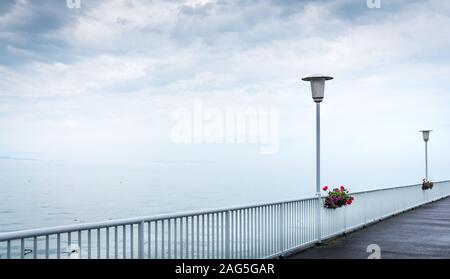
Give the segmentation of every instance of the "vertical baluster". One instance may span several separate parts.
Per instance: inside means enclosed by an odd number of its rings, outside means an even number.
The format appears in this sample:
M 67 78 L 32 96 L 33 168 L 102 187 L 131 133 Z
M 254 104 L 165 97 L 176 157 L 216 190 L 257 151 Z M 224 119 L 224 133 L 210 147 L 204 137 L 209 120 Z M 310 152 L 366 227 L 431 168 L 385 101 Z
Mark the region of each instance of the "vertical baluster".
M 295 242 L 296 232 L 296 216 L 296 212 L 295 208 L 296 204 L 297 203 L 293 202 L 291 204 L 292 215 L 291 228 L 291 233 L 292 237 L 291 242 L 291 248 L 296 246 L 295 245 L 296 241 Z
M 171 256 L 171 219 L 168 219 L 168 257 L 170 260 Z
M 290 203 L 285 203 L 284 206 L 285 224 L 284 228 L 285 234 L 285 241 L 284 250 L 288 249 L 290 246 L 290 217 L 291 213 L 290 208 Z
M 200 257 L 200 231 L 199 226 L 200 222 L 199 217 L 200 219 L 200 215 L 197 215 L 196 218 L 196 225 L 197 241 L 197 245 L 196 258 L 199 259 Z
M 298 215 L 297 217 L 298 212 L 297 208 L 298 204 L 298 202 L 294 202 L 293 205 L 293 243 L 294 247 L 296 247 L 298 244 Z
M 91 231 L 89 228 L 88 233 L 88 259 L 91 259 Z
M 258 259 L 259 257 L 260 239 L 259 221 L 259 207 L 255 207 L 255 254 L 254 258 Z
M 287 223 L 287 229 L 286 227 L 287 233 L 287 242 L 286 249 L 288 249 L 291 247 L 292 237 L 292 212 L 291 203 L 287 203 L 286 205 L 288 218 Z
M 110 247 L 109 246 L 110 240 L 109 242 L 110 235 L 110 231 L 108 226 L 106 229 L 106 259 L 109 259 L 110 256 L 109 255 Z
M 234 231 L 233 238 L 233 251 L 232 255 L 233 259 L 238 257 L 238 221 L 239 223 L 238 216 L 238 212 L 239 211 L 235 210 L 233 212 L 233 233 Z
M 248 235 L 249 237 L 248 244 L 249 258 L 253 258 L 253 237 L 254 239 L 253 230 L 253 222 L 252 224 L 253 218 L 253 210 L 254 209 L 250 208 L 248 210 Z
M 241 210 L 236 210 L 235 212 L 235 216 L 236 220 L 235 223 L 236 227 L 235 232 L 236 232 L 235 236 L 235 240 L 236 244 L 235 243 L 236 250 L 235 252 L 236 258 L 241 258 L 241 250 L 242 252 L 241 245 L 241 219 L 240 221 L 241 214 L 240 216 Z
M 303 204 L 304 206 L 304 201 L 300 201 L 299 204 L 299 217 L 300 235 L 300 243 L 303 244 L 305 243 L 304 238 L 304 209 Z
M 220 225 L 220 213 L 216 213 L 216 232 L 216 258 L 220 258 Z
M 253 243 L 252 241 L 253 246 L 252 251 L 253 249 L 253 254 L 252 258 L 257 258 L 257 247 L 258 243 L 257 230 L 257 210 L 258 209 L 254 208 L 252 210 L 252 219 L 253 233 L 252 231 L 253 239 Z
M 188 233 L 189 229 L 189 218 L 187 215 L 185 218 L 185 226 L 186 224 L 185 228 L 186 232 L 185 238 L 186 240 L 186 249 L 185 258 L 187 259 L 189 256 L 189 231 Z
M 242 221 L 243 211 L 245 210 L 239 210 L 239 258 L 243 258 L 244 256 L 244 229 L 242 226 L 243 222 Z
M 293 204 L 294 208 L 294 246 L 297 246 L 298 244 L 298 215 L 297 217 L 298 211 L 298 202 L 294 202 Z
M 291 204 L 289 203 L 284 204 L 286 219 L 286 224 L 285 229 L 286 233 L 286 237 L 284 249 L 285 250 L 289 249 L 290 245 L 291 237 Z
M 261 246 L 260 253 L 260 258 L 263 258 L 265 255 L 265 221 L 264 216 L 265 218 L 264 209 L 265 211 L 265 206 L 261 206 L 263 207 L 260 207 L 260 229 L 261 233 L 260 246 Z
M 216 221 L 216 258 L 223 258 L 223 252 L 221 243 L 222 243 L 221 227 L 222 221 L 222 212 L 218 212 L 217 214 Z
M 203 258 L 209 259 L 211 258 L 211 254 L 210 253 L 211 249 L 210 242 L 210 214 L 207 214 L 206 217 L 206 251 L 206 257 Z
M 302 207 L 301 205 L 302 212 L 301 216 L 302 220 L 302 229 L 303 227 L 302 234 L 302 242 L 307 243 L 308 241 L 308 222 L 307 224 L 308 216 L 308 200 L 306 200 L 302 202 Z
M 296 219 L 297 221 L 296 214 L 297 213 L 296 206 L 296 202 L 293 202 L 292 205 L 292 246 L 290 247 L 295 247 L 297 242 L 296 240 L 297 234 L 297 224 Z
M 295 233 L 294 226 L 294 203 L 290 203 L 290 236 L 290 247 L 288 248 L 292 248 L 294 244 L 294 231 Z
M 101 240 L 101 236 L 100 234 L 101 232 L 99 227 L 97 230 L 97 259 L 101 259 L 101 246 L 100 248 Z
M 272 236 L 271 235 L 271 206 L 269 205 L 266 210 L 267 218 L 267 226 L 266 231 L 267 237 L 266 241 L 267 249 L 267 254 L 270 255 L 272 254 L 270 247 L 270 245 L 273 240 Z
M 148 247 L 148 253 L 147 251 L 148 255 L 147 258 L 149 259 L 153 258 L 151 256 L 151 221 L 149 221 L 148 224 L 148 244 L 147 249 Z
M 270 204 L 267 208 L 267 221 L 268 225 L 267 230 L 268 239 L 267 240 L 267 244 L 268 254 L 271 255 L 273 254 L 271 245 L 274 241 L 274 239 L 272 233 L 272 207 Z
M 282 252 L 282 248 L 283 238 L 282 229 L 283 219 L 282 212 L 282 204 L 278 204 L 277 207 L 278 220 L 277 229 L 278 240 L 278 244 L 277 248 L 278 252 Z
M 175 218 L 174 221 L 174 258 L 177 259 L 177 245 L 178 247 L 177 242 L 177 228 L 178 218 Z
M 20 241 L 21 245 L 20 243 L 21 250 L 20 248 L 21 252 L 20 258 L 23 259 L 24 257 L 24 248 L 25 250 L 24 246 L 25 247 L 24 243 L 24 239 L 22 238 Z
M 57 235 L 57 259 L 60 259 L 61 251 L 61 237 L 59 233 Z
M 202 223 L 201 228 L 202 226 L 201 232 L 202 244 L 201 242 L 202 248 L 202 257 L 203 259 L 207 258 L 205 256 L 206 250 L 205 252 L 206 247 L 205 240 L 205 215 L 201 215 Z
M 277 253 L 276 248 L 276 242 L 277 244 L 276 237 L 277 237 L 276 232 L 276 207 L 277 206 L 273 205 L 271 207 L 271 223 L 271 232 L 273 241 L 271 241 L 272 253 L 273 254 Z
M 33 259 L 37 259 L 37 237 L 34 237 L 33 240 Z
M 264 206 L 260 207 L 260 253 L 259 258 L 265 257 L 264 256 L 264 246 L 265 236 L 264 231 L 265 233 L 264 220 Z
M 236 222 L 237 218 L 236 217 L 236 211 L 232 210 L 234 211 L 230 211 L 230 258 L 233 259 L 237 256 L 235 256 L 236 252 L 236 227 L 237 229 Z
M 226 217 L 225 224 L 225 229 L 224 227 L 225 233 L 225 255 L 226 259 L 230 259 L 230 249 L 231 245 L 230 240 L 230 228 L 231 224 L 230 220 L 231 216 L 230 211 L 226 211 L 225 214 L 225 219 Z
M 266 209 L 266 249 L 266 255 L 270 255 L 272 254 L 271 247 L 271 242 L 273 242 L 273 239 L 271 233 L 271 226 L 272 228 L 271 221 L 271 207 L 269 204 Z
M 211 257 L 209 258 L 216 258 L 215 255 L 215 232 L 214 228 L 216 227 L 216 213 L 213 213 L 211 217 L 212 218 L 211 233 L 212 240 L 211 247 Z
M 191 259 L 194 259 L 194 248 L 195 250 L 194 243 L 194 216 L 191 216 Z
M 162 252 L 161 250 L 161 256 L 163 260 L 165 257 L 165 220 L 161 220 L 161 248 Z
M 78 231 L 78 236 L 77 238 L 78 242 L 78 246 L 79 252 L 78 250 L 79 256 L 78 254 L 79 259 L 82 259 L 82 232 L 80 231 Z
M 121 241 L 123 241 L 122 246 L 123 244 L 123 259 L 126 259 L 127 258 L 126 247 L 126 241 L 127 243 L 126 234 L 126 225 L 123 225 L 122 228 L 122 232 L 123 232 L 122 236 L 123 240 Z
M 185 217 L 181 217 L 180 220 L 180 258 L 183 258 L 184 247 L 183 246 L 183 221 Z
M 11 259 L 11 240 L 8 240 L 7 243 L 7 259 Z
M 305 201 L 305 215 L 306 239 L 307 242 L 310 242 L 310 230 L 311 232 L 310 223 L 311 212 L 310 209 L 310 200 L 306 200 L 308 201 Z
M 268 225 L 267 223 L 268 219 L 267 210 L 267 206 L 264 206 L 263 209 L 263 255 L 264 257 L 268 255 L 267 246 L 267 241 L 268 237 L 267 232 Z
M 134 257 L 134 224 L 130 224 L 130 258 L 133 259 Z
M 309 216 L 309 200 L 305 200 L 304 203 L 304 223 L 303 221 L 305 228 L 305 242 L 309 242 L 309 222 L 308 224 Z
M 268 243 L 269 237 L 269 206 L 267 205 L 266 204 L 263 208 L 263 225 L 264 223 L 263 230 L 263 235 L 264 233 L 263 240 L 263 256 L 266 257 L 270 255 L 269 248 L 269 241 Z
M 260 254 L 259 258 L 263 258 L 265 255 L 265 218 L 264 220 L 265 214 L 265 206 L 261 206 L 260 209 L 260 232 L 261 230 L 260 237 Z
M 255 206 L 254 211 L 255 215 L 254 216 L 255 234 L 255 254 L 254 258 L 259 258 L 259 246 L 260 242 L 259 231 L 259 208 Z
M 46 235 L 45 238 L 45 258 L 48 259 L 49 259 L 49 235 Z
M 250 209 L 246 209 L 246 257 L 249 258 L 251 257 L 250 250 L 250 245 L 251 241 L 250 234 Z
M 248 238 L 249 236 L 248 243 L 248 251 L 249 257 L 247 258 L 252 258 L 254 257 L 253 252 L 253 241 L 254 237 L 253 230 L 253 208 L 249 208 L 248 211 L 248 218 L 247 222 L 248 226 Z
M 316 218 L 315 216 L 316 212 L 314 209 L 316 200 L 309 200 L 309 213 L 310 211 L 309 218 L 309 222 L 310 232 L 309 230 L 310 235 L 309 237 L 311 241 L 315 240 L 316 234 L 315 230 L 316 231 L 314 222 Z
M 158 225 L 159 221 L 157 219 L 155 222 L 155 258 L 158 259 Z
M 139 259 L 143 259 L 144 257 L 144 225 L 145 225 L 144 221 L 142 221 L 138 223 L 138 257 Z
M 297 247 L 299 245 L 299 241 L 298 236 L 299 236 L 298 219 L 298 202 L 296 202 L 295 205 L 295 243 Z
M 225 212 L 221 212 L 221 244 L 222 258 L 226 258 L 225 241 L 225 237 L 224 239 L 225 233 L 225 220 L 224 215 L 225 217 Z
M 114 228 L 114 258 L 117 259 L 118 259 L 118 228 L 116 225 Z
M 251 219 L 250 223 L 251 227 L 250 235 L 251 241 L 251 252 L 252 250 L 251 258 L 255 259 L 256 258 L 258 257 L 258 238 L 257 217 L 257 208 L 251 208 L 250 211 L 252 215 L 251 214 Z

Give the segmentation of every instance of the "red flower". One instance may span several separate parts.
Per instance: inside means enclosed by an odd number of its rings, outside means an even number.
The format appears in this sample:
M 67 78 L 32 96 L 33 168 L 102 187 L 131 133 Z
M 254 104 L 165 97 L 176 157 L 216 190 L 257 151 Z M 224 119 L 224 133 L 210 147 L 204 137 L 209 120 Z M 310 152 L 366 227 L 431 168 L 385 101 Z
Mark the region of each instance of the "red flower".
M 344 191 L 345 189 L 345 187 L 344 186 L 340 186 L 341 191 Z
M 322 189 L 323 191 L 327 191 L 329 189 L 328 186 L 324 186 Z
M 347 205 L 351 205 L 352 204 L 352 200 L 350 199 L 348 200 L 347 201 Z
M 340 189 L 336 188 L 332 191 L 337 192 L 339 192 L 339 190 Z

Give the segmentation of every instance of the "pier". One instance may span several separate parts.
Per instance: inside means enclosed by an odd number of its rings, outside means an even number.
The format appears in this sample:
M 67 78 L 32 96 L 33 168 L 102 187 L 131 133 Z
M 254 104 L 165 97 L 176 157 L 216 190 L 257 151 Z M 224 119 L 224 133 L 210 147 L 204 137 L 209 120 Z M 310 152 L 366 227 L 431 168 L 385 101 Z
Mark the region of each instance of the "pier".
M 319 200 L 315 197 L 254 205 L 133 218 L 21 231 L 0 233 L 0 258 L 47 259 L 75 258 L 100 259 L 254 259 L 283 257 L 300 258 L 368 258 L 367 245 L 374 244 L 380 247 L 382 257 L 389 258 L 427 257 L 434 258 L 449 257 L 450 205 L 450 181 L 434 182 L 434 188 L 424 191 L 421 184 L 351 193 L 355 201 L 350 205 L 336 209 L 323 208 L 323 198 L 318 206 Z M 317 224 L 317 209 L 320 209 L 320 228 Z

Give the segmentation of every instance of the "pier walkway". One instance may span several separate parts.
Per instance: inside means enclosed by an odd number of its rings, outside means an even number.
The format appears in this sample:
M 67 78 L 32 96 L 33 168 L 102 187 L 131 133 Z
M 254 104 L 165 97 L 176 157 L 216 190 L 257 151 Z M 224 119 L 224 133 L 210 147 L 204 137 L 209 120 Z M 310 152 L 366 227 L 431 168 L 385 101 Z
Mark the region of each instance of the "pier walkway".
M 413 210 L 400 214 L 341 237 L 335 238 L 325 242 L 319 246 L 315 246 L 311 248 L 290 256 L 290 258 L 297 259 L 361 259 L 368 258 L 375 251 L 367 252 L 367 247 L 372 244 L 379 245 L 382 259 L 405 259 L 412 258 L 417 259 L 450 258 L 450 198 L 446 198 L 429 204 L 427 204 Z

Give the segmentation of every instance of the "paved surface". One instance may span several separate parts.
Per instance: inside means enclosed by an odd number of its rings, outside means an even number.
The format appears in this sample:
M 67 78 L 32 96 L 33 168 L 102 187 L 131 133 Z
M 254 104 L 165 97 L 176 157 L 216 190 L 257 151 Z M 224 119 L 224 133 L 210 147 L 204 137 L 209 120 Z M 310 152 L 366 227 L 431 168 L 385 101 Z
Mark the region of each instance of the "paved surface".
M 296 259 L 324 259 L 328 258 L 339 259 L 349 259 L 368 258 L 367 246 L 371 244 L 377 244 L 381 249 L 381 258 L 385 259 L 392 258 L 398 258 L 402 259 L 415 258 L 421 259 L 426 258 L 450 258 L 450 197 L 446 199 L 432 203 L 393 217 L 349 234 L 345 236 L 325 242 L 323 246 L 316 246 L 289 257 Z

